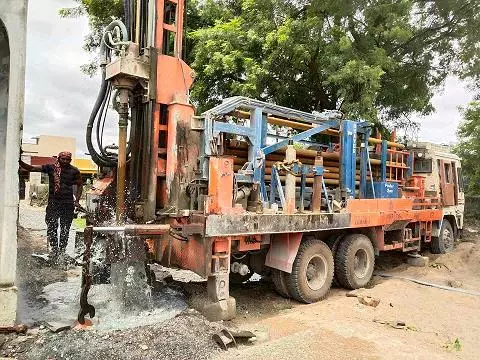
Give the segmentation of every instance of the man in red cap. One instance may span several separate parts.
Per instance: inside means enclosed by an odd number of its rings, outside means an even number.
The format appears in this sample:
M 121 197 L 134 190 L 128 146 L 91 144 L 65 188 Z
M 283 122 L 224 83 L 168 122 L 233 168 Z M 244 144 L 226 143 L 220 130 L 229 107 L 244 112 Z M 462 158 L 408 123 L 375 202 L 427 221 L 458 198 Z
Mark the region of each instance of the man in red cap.
M 70 164 L 72 159 L 72 154 L 69 152 L 60 152 L 57 158 L 57 161 L 53 164 L 48 164 L 40 166 L 34 166 L 27 164 L 20 159 L 19 163 L 21 167 L 30 172 L 40 172 L 47 173 L 49 177 L 49 194 L 45 220 L 47 225 L 47 236 L 51 249 L 51 255 L 54 261 L 60 256 L 64 256 L 68 240 L 69 232 L 73 218 L 75 206 L 79 206 L 79 201 L 82 194 L 82 189 L 83 185 L 79 170 Z M 73 185 L 77 186 L 75 197 L 75 201 L 73 194 Z M 60 222 L 60 241 L 58 241 L 58 226 Z

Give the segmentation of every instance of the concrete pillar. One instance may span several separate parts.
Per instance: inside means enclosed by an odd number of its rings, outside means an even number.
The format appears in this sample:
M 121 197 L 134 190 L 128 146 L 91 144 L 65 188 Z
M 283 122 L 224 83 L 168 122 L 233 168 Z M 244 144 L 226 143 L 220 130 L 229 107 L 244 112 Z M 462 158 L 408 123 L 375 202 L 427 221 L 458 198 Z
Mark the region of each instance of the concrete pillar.
M 18 162 L 24 106 L 25 73 L 26 32 L 27 0 L 1 0 L 0 5 L 0 327 L 13 325 L 16 317 L 17 290 L 15 286 L 16 270 L 18 201 L 19 184 L 18 177 Z

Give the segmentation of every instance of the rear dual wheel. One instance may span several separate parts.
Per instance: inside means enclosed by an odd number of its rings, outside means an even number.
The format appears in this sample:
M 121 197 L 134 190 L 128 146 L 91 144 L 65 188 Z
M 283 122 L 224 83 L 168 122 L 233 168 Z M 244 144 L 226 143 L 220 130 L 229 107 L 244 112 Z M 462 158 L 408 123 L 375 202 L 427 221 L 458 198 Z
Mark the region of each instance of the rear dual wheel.
M 286 280 L 286 273 L 280 270 L 272 268 L 271 273 L 271 278 L 274 285 L 275 289 L 280 296 L 287 298 L 291 298 L 291 296 L 289 292 L 288 291 Z
M 322 241 L 314 239 L 309 239 L 301 243 L 292 267 L 292 273 L 284 273 L 285 283 L 288 294 L 296 300 L 305 303 L 312 303 L 321 300 L 326 297 L 332 283 L 334 271 L 333 255 L 328 246 Z
M 355 289 L 365 287 L 371 279 L 374 270 L 375 258 L 374 249 L 370 240 L 367 236 L 360 234 L 349 234 L 340 243 L 335 254 L 335 277 L 339 284 L 348 289 Z

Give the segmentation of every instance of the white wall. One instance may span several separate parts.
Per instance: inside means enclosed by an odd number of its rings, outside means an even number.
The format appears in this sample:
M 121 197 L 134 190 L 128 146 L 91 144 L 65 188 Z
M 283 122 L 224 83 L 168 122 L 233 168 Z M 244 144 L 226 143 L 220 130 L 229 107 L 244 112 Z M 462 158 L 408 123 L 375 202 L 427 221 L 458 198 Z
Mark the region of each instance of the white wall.
M 17 290 L 15 286 L 17 241 L 18 193 L 18 160 L 24 109 L 26 33 L 27 0 L 0 0 L 0 24 L 5 26 L 8 38 L 10 52 L 9 61 L 9 75 L 5 64 L 7 51 L 4 43 L 0 45 L 0 73 L 0 181 L 0 231 L 0 327 L 13 325 L 15 319 L 16 311 Z M 4 80 L 8 77 L 8 81 Z M 6 95 L 8 91 L 8 99 Z

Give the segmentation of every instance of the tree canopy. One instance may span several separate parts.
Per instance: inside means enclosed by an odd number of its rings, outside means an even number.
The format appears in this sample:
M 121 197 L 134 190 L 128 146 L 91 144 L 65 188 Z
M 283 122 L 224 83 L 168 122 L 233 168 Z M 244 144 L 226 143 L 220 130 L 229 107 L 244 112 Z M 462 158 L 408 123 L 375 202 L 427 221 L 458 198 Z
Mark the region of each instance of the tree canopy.
M 454 149 L 455 153 L 462 158 L 462 163 L 463 173 L 467 182 L 466 192 L 470 195 L 480 195 L 480 164 L 479 160 L 480 156 L 480 101 L 473 101 L 465 108 L 461 108 L 463 119 L 458 128 L 457 131 L 458 142 Z
M 480 2 L 475 0 L 244 0 L 187 0 L 187 62 L 191 64 L 197 75 L 192 92 L 192 98 L 201 111 L 218 104 L 223 98 L 235 95 L 249 96 L 305 111 L 339 109 L 349 117 L 404 126 L 411 124 L 409 117 L 412 113 L 427 114 L 433 110 L 430 100 L 450 73 L 475 83 L 480 78 Z M 62 11 L 63 16 L 88 14 L 93 33 L 86 40 L 85 48 L 92 52 L 97 45 L 101 28 L 113 18 L 122 17 L 122 0 L 78 0 L 80 8 Z

